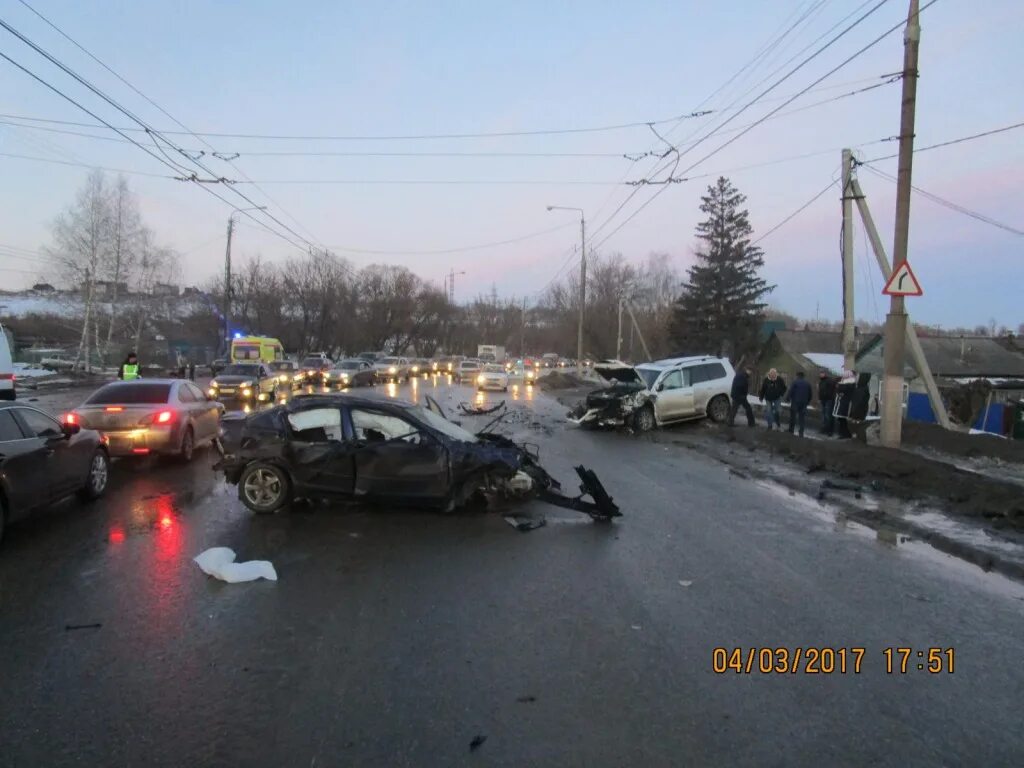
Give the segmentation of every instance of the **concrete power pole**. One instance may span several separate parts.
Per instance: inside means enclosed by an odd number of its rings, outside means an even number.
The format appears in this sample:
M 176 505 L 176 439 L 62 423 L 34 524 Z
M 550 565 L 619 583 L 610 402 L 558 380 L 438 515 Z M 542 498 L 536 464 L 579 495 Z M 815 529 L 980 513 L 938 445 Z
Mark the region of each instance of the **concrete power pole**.
M 910 0 L 908 17 L 904 38 L 904 64 L 902 78 L 902 107 L 900 131 L 899 161 L 892 270 L 897 270 L 907 261 L 914 138 L 920 33 L 919 16 L 919 0 Z M 902 405 L 903 373 L 907 320 L 904 296 L 892 296 L 885 327 L 883 396 L 881 411 L 881 443 L 888 447 L 900 447 L 903 411 Z
M 617 327 L 616 350 L 616 359 L 621 360 L 622 330 L 623 306 L 623 298 L 620 296 L 618 303 L 618 320 Z
M 842 153 L 842 259 L 843 281 L 843 311 L 842 344 L 844 359 L 844 367 L 846 371 L 854 370 L 856 353 L 854 329 L 855 317 L 854 290 L 854 242 L 853 193 L 851 187 L 851 178 L 853 163 L 852 151 L 844 149 Z
M 585 222 L 584 214 L 581 211 L 581 251 L 579 312 L 578 325 L 577 362 L 577 370 L 581 375 L 584 369 L 583 356 L 583 335 L 584 313 L 586 297 L 586 255 Z
M 525 296 L 522 301 L 521 322 L 520 344 L 519 355 L 521 358 L 525 358 L 525 338 L 526 316 L 526 305 L 527 301 Z
M 234 222 L 232 213 L 228 219 L 225 261 L 224 300 L 224 332 L 225 356 L 230 358 L 230 341 L 231 333 L 230 326 L 231 304 L 231 250 Z

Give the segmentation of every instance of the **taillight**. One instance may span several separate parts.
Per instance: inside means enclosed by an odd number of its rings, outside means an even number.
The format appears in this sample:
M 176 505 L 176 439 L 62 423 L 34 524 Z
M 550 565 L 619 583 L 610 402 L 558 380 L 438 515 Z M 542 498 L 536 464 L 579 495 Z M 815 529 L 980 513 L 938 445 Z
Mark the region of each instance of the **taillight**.
M 62 419 L 63 423 L 71 425 L 78 424 L 80 423 L 78 413 L 70 412 L 63 415 Z
M 175 419 L 175 412 L 171 410 L 165 410 L 159 412 L 148 414 L 141 419 L 139 423 L 143 425 L 161 424 L 169 424 Z
M 104 410 L 109 413 L 119 413 L 124 411 L 124 407 L 120 406 L 107 406 Z

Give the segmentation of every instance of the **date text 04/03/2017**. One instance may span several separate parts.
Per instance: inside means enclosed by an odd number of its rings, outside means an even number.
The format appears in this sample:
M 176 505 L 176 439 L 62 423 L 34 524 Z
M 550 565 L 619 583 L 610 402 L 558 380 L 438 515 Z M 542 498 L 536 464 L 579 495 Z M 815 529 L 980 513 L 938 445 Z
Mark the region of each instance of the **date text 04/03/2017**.
M 717 674 L 735 673 L 743 674 L 859 674 L 865 669 L 864 662 L 869 653 L 865 647 L 813 647 L 714 647 L 712 655 L 712 669 Z M 909 647 L 889 647 L 881 651 L 885 672 L 889 674 L 905 674 L 916 671 L 934 674 L 953 674 L 955 669 L 955 648 L 928 647 L 920 650 Z

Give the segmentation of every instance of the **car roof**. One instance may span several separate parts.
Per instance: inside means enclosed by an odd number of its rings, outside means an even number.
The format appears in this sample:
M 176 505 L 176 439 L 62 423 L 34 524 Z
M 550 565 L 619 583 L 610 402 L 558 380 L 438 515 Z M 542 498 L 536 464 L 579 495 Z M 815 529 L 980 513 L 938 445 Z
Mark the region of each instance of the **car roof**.
M 702 362 L 722 362 L 722 359 L 712 356 L 687 356 L 689 357 L 668 358 L 640 364 L 634 367 L 639 368 L 663 370 L 676 367 L 687 364 Z

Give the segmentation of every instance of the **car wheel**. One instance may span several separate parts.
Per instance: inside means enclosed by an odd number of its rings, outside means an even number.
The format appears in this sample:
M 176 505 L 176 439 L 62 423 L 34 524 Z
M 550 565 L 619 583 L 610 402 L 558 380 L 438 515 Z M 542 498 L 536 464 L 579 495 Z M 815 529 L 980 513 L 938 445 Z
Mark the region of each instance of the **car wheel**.
M 708 406 L 707 412 L 710 419 L 717 423 L 724 423 L 728 418 L 730 407 L 729 400 L 724 395 L 720 395 L 713 398 Z
M 635 412 L 632 419 L 634 429 L 639 432 L 646 432 L 652 430 L 656 424 L 654 414 L 652 408 L 648 405 Z
M 286 504 L 289 500 L 291 493 L 291 483 L 285 471 L 276 465 L 257 461 L 245 468 L 239 480 L 239 495 L 244 505 L 253 512 L 260 514 L 272 513 Z
M 0 394 L 0 400 L 11 401 L 16 401 L 16 393 L 14 389 L 1 391 Z
M 98 448 L 93 455 L 90 463 L 85 485 L 79 490 L 78 495 L 82 501 L 91 501 L 99 498 L 105 491 L 109 480 L 110 460 L 106 452 Z
M 191 426 L 188 426 L 184 434 L 179 451 L 179 456 L 182 462 L 187 463 L 191 462 L 194 454 L 195 446 L 194 434 Z

